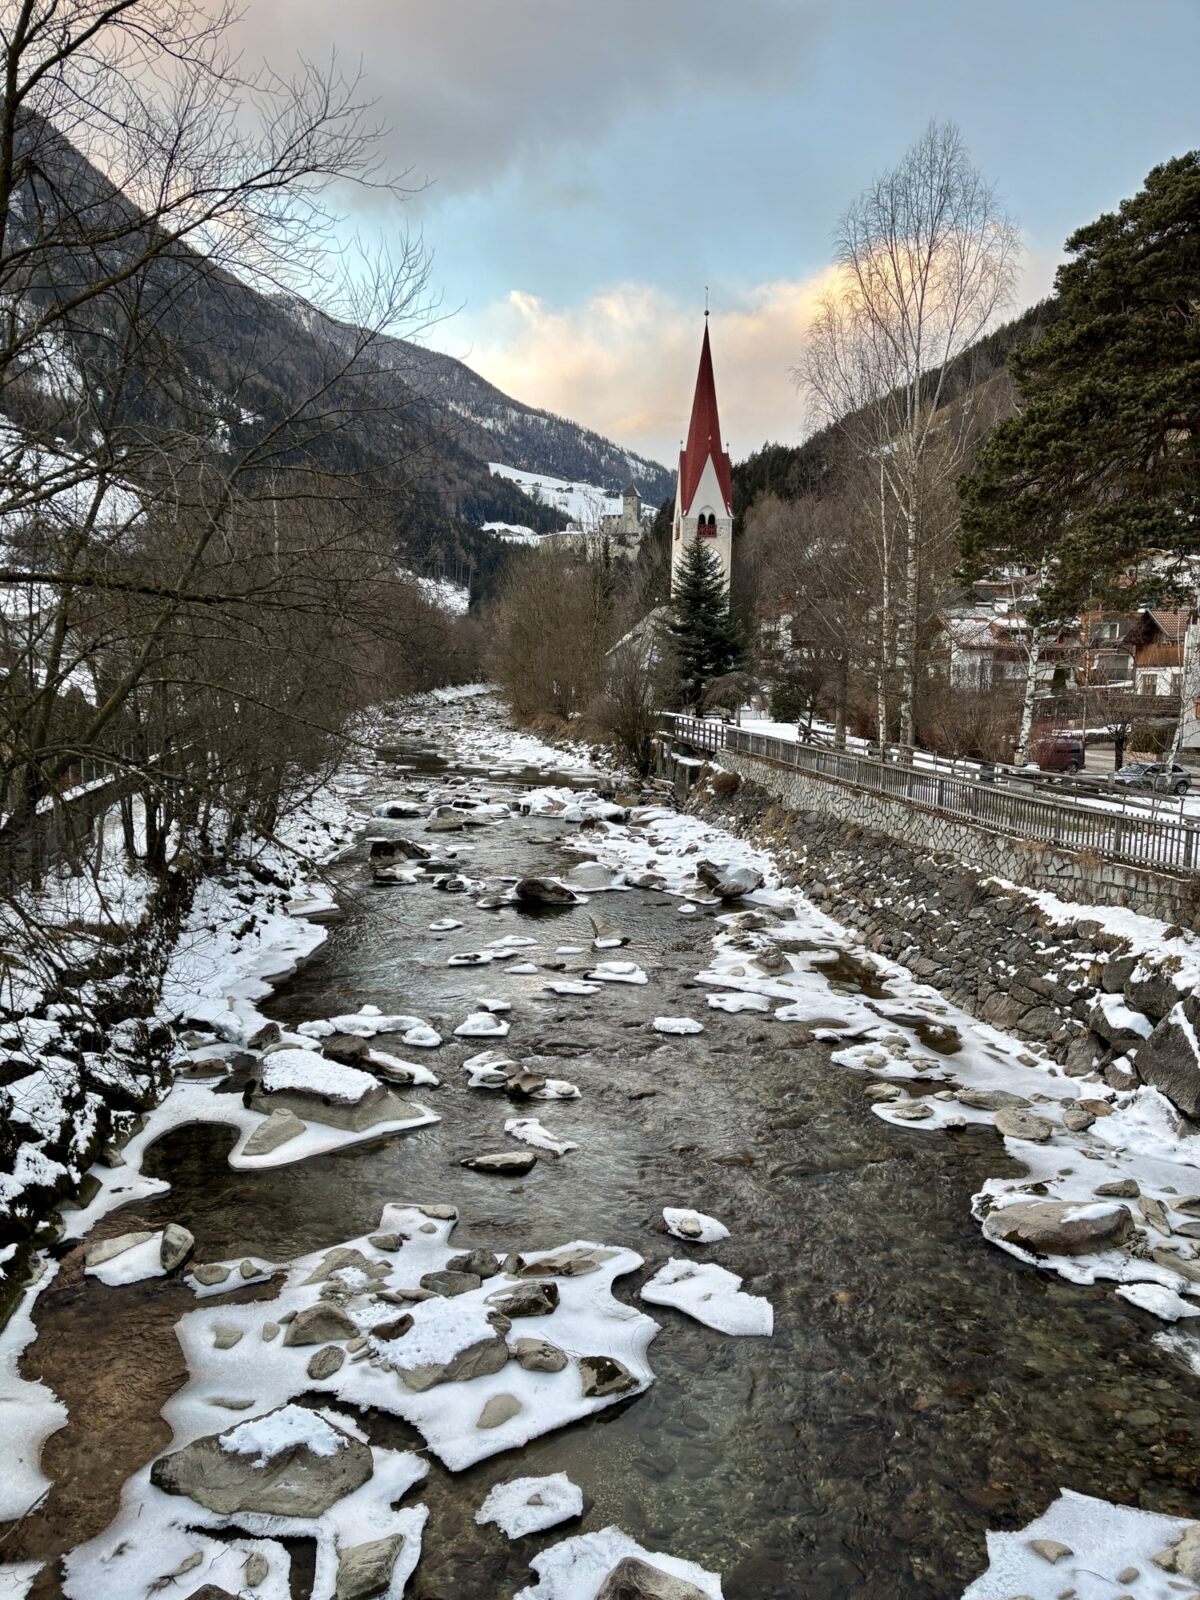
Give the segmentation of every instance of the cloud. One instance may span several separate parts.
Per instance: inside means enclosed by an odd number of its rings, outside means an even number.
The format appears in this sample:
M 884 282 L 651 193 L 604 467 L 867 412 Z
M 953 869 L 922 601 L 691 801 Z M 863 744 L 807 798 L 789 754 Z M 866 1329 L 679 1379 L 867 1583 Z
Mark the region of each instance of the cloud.
M 630 282 L 599 289 L 577 306 L 554 306 L 535 293 L 516 288 L 478 314 L 448 323 L 437 342 L 508 394 L 591 427 L 628 447 L 671 466 L 686 432 L 703 329 L 702 308 L 684 304 L 651 284 Z M 797 443 L 810 428 L 809 397 L 796 388 L 791 372 L 803 356 L 806 333 L 822 292 L 834 282 L 833 266 L 805 278 L 772 280 L 744 290 L 731 305 L 714 304 L 710 330 L 722 427 L 735 460 L 767 442 Z M 1044 297 L 1051 287 L 1055 255 L 1033 249 L 1023 254 L 1015 310 Z
M 249 0 L 233 36 L 246 59 L 264 58 L 282 70 L 297 50 L 319 63 L 337 47 L 347 69 L 356 68 L 359 49 L 369 40 L 363 63 L 367 88 L 390 131 L 388 146 L 395 163 L 436 184 L 433 197 L 487 187 L 514 169 L 553 163 L 565 148 L 590 146 L 637 109 L 658 114 L 685 96 L 708 95 L 717 115 L 727 115 L 729 92 L 747 86 L 760 95 L 774 88 L 795 88 L 828 2 L 785 0 L 674 0 L 356 0 L 340 7 L 324 0 Z
M 554 307 L 535 294 L 515 289 L 470 321 L 474 342 L 469 350 L 454 346 L 464 330 L 452 323 L 440 342 L 507 393 L 585 424 L 633 449 L 670 464 L 686 431 L 703 329 L 702 308 L 683 305 L 649 284 L 627 283 L 598 290 L 577 307 Z M 804 404 L 789 373 L 801 354 L 805 330 L 827 274 L 806 280 L 769 282 L 750 289 L 732 308 L 714 308 L 711 335 L 723 429 L 735 456 L 744 455 L 767 440 L 798 441 L 806 427 Z

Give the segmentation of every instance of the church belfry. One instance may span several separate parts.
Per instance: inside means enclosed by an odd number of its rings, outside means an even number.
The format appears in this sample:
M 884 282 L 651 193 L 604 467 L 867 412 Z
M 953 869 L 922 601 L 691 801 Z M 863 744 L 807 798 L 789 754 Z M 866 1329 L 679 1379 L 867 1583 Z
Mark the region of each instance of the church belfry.
M 704 335 L 687 439 L 680 456 L 672 544 L 672 586 L 685 549 L 697 535 L 714 550 L 720 560 L 728 589 L 731 567 L 732 525 L 732 488 L 730 460 L 722 445 L 708 326 L 708 314 L 706 310 Z

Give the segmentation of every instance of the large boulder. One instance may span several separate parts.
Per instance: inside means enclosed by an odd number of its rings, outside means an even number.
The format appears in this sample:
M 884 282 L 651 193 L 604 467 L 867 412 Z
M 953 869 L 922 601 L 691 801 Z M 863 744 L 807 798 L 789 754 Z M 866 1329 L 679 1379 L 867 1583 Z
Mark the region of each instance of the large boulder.
M 992 1241 L 1012 1244 L 1036 1254 L 1078 1256 L 1119 1246 L 1132 1236 L 1134 1224 L 1127 1206 L 1110 1202 L 1076 1203 L 1044 1199 L 1030 1199 L 993 1209 L 984 1221 L 983 1232 Z
M 1136 1066 L 1142 1079 L 1157 1088 L 1187 1117 L 1200 1120 L 1200 1001 L 1193 995 L 1176 1004 L 1136 1052 Z
M 637 1557 L 630 1556 L 623 1559 L 608 1573 L 595 1596 L 595 1600 L 707 1600 L 706 1593 L 690 1581 L 666 1573 Z
M 226 1516 L 241 1513 L 316 1518 L 368 1480 L 373 1472 L 370 1447 L 320 1414 L 289 1404 L 218 1434 L 205 1436 L 152 1463 L 151 1482 L 164 1492 L 187 1496 L 206 1508 Z

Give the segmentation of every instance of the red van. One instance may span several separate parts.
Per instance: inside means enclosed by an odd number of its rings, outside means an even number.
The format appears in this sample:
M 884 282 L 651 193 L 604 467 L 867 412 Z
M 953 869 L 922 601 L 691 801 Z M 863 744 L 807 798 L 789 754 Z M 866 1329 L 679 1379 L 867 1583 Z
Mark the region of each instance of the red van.
M 1041 771 L 1075 773 L 1083 769 L 1085 760 L 1085 746 L 1081 736 L 1063 732 L 1048 732 L 1034 738 L 1032 749 L 1033 757 Z

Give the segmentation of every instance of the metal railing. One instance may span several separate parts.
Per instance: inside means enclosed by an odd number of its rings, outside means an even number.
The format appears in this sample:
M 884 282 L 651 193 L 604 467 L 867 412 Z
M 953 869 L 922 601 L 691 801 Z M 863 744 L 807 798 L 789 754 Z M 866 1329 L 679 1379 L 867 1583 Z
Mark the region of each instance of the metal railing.
M 1080 852 L 1091 852 L 1113 861 L 1179 874 L 1200 872 L 1200 827 L 1182 820 L 1130 815 L 1020 792 L 1000 784 L 984 783 L 916 765 L 886 761 L 765 735 L 714 720 L 665 713 L 660 717 L 664 734 L 705 754 L 728 749 L 878 796 L 893 799 L 1004 834 Z

